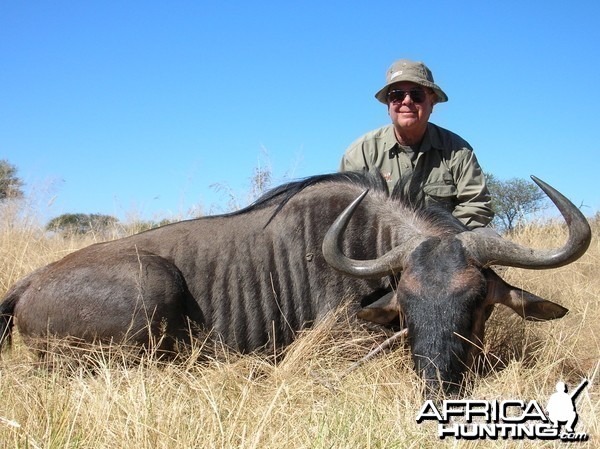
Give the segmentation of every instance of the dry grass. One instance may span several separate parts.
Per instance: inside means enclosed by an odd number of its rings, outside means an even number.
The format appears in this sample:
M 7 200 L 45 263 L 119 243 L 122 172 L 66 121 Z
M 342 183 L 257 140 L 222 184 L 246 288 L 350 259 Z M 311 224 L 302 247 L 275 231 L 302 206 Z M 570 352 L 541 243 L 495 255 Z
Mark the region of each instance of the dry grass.
M 454 447 L 552 447 L 566 443 L 535 441 L 443 441 L 437 439 L 435 423 L 416 424 L 415 417 L 423 402 L 407 349 L 400 348 L 370 361 L 343 378 L 339 375 L 372 346 L 373 337 L 359 329 L 347 329 L 342 318 L 303 333 L 276 364 L 260 357 L 228 354 L 199 364 L 200 347 L 193 348 L 180 361 L 164 363 L 149 355 L 134 364 L 119 363 L 119 348 L 110 348 L 94 356 L 91 363 L 66 370 L 50 370 L 39 367 L 32 353 L 18 341 L 0 360 L 0 446 L 10 448 L 194 448 L 198 447 L 239 448 L 432 448 L 442 445 Z M 545 404 L 558 379 L 573 385 L 585 376 L 593 380 L 581 396 L 578 405 L 580 419 L 577 429 L 591 435 L 589 443 L 575 443 L 580 447 L 596 447 L 600 435 L 598 383 L 600 322 L 598 303 L 600 294 L 598 220 L 594 220 L 594 240 L 586 256 L 570 266 L 549 271 L 505 270 L 502 274 L 506 280 L 570 308 L 570 313 L 559 321 L 544 323 L 525 322 L 506 310 L 496 310 L 488 323 L 485 374 L 477 377 L 472 399 L 536 399 Z M 94 240 L 67 240 L 45 236 L 32 221 L 3 211 L 4 222 L 0 224 L 0 294 L 24 275 Z M 514 236 L 517 241 L 537 246 L 552 246 L 564 241 L 564 231 L 560 225 L 531 226 Z

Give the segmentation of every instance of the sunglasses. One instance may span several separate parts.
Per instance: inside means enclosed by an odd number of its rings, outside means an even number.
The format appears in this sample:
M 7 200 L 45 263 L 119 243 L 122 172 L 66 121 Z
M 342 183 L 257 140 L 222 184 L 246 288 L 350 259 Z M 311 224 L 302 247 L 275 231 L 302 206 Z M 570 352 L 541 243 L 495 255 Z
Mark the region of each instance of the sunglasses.
M 396 104 L 398 103 L 402 103 L 408 94 L 414 103 L 421 103 L 425 101 L 426 97 L 426 92 L 422 89 L 416 89 L 406 90 L 396 89 L 388 92 L 387 97 L 388 104 L 392 103 Z

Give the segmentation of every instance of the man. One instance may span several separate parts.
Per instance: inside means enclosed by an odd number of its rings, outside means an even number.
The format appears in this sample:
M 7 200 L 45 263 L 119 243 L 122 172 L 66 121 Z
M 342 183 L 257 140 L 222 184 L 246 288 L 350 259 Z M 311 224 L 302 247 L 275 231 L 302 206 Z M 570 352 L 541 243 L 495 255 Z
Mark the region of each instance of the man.
M 367 133 L 352 144 L 346 151 L 341 162 L 340 171 L 349 171 L 379 169 L 386 180 L 391 191 L 396 188 L 400 194 L 411 201 L 444 207 L 470 229 L 485 227 L 494 218 L 490 205 L 490 195 L 486 185 L 484 175 L 470 145 L 458 135 L 429 122 L 434 105 L 448 100 L 447 95 L 434 82 L 433 75 L 425 64 L 404 59 L 393 63 L 387 72 L 385 86 L 374 95 L 378 100 L 387 105 L 391 124 Z

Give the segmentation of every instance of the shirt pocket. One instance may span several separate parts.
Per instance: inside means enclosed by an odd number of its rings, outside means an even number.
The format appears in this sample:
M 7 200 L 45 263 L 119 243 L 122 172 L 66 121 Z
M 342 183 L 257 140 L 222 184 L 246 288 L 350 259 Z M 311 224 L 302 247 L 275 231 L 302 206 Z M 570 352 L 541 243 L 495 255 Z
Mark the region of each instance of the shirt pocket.
M 425 196 L 425 202 L 427 206 L 436 206 L 441 207 L 451 212 L 453 211 L 457 201 L 457 196 L 458 192 L 456 186 L 452 184 L 441 183 L 436 183 L 426 184 L 423 188 Z

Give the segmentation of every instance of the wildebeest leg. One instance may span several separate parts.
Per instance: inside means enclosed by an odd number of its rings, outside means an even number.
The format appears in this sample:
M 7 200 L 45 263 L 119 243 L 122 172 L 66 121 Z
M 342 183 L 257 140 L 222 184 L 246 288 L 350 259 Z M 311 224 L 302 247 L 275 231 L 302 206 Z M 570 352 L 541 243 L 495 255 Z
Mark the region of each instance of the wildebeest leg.
M 189 335 L 188 316 L 201 324 L 202 317 L 198 308 L 191 307 L 194 303 L 181 271 L 169 261 L 155 254 L 133 250 L 105 258 L 94 256 L 84 260 L 80 258 L 72 264 L 68 257 L 53 265 L 38 278 L 33 278 L 30 287 L 21 297 L 15 309 L 16 325 L 25 339 L 36 339 L 48 337 L 73 338 L 88 342 L 110 342 L 132 344 L 164 350 L 170 350 L 177 339 L 186 339 Z

